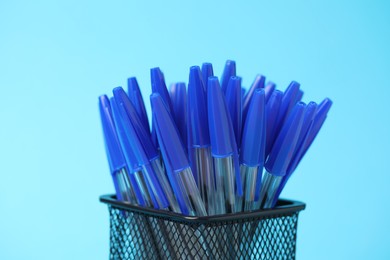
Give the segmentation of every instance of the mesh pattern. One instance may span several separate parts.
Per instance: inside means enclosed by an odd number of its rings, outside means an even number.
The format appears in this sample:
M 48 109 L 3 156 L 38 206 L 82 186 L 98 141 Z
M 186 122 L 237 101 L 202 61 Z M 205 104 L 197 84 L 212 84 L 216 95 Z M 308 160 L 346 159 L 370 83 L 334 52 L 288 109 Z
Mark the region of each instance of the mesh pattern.
M 298 216 L 298 211 L 278 216 L 273 216 L 225 221 L 208 222 L 204 223 L 193 221 L 181 221 L 163 217 L 152 216 L 137 212 L 117 208 L 109 204 L 110 220 L 110 259 L 295 259 L 296 235 Z

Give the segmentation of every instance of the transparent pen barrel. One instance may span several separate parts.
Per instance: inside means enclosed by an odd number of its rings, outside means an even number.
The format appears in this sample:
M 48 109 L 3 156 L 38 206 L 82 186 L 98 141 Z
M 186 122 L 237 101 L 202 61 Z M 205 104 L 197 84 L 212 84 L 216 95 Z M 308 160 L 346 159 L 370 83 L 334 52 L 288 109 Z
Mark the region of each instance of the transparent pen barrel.
M 195 148 L 195 156 L 196 168 L 197 174 L 194 175 L 198 177 L 197 181 L 202 200 L 203 200 L 207 211 L 209 215 L 215 215 L 215 180 L 213 167 L 213 163 L 211 155 L 211 150 L 208 146 L 207 148 Z
M 166 196 L 169 203 L 170 204 L 169 209 L 177 213 L 181 213 L 178 203 L 175 197 L 172 189 L 163 168 L 162 169 L 161 163 L 159 158 L 157 158 L 151 161 L 151 163 L 152 167 L 156 174 L 156 177 L 161 185 L 162 188 Z
M 273 201 L 281 182 L 283 178 L 283 176 L 279 176 L 273 175 L 270 173 L 266 171 L 263 178 L 259 200 L 260 201 L 256 202 L 257 208 L 263 209 L 264 208 L 271 208 L 272 206 Z
M 240 169 L 241 175 L 244 180 L 243 181 L 245 194 L 244 192 L 244 211 L 249 211 L 254 209 L 255 192 L 257 178 L 261 178 L 261 174 L 260 176 L 258 176 L 259 172 L 259 168 L 257 167 L 250 167 L 243 165 L 241 165 Z
M 129 178 L 129 177 L 125 168 L 122 168 L 114 174 L 114 178 L 116 178 L 117 184 L 121 195 L 123 200 L 129 202 L 133 204 L 137 204 L 137 202 L 134 191 L 130 183 Z
M 232 157 L 228 157 L 222 158 L 214 157 L 214 163 L 216 187 L 217 203 L 216 207 L 217 209 L 217 214 L 234 213 L 238 210 L 235 207 L 235 175 L 233 162 Z
M 189 167 L 179 172 L 175 173 L 176 175 L 177 182 L 179 186 L 190 215 L 203 216 L 207 215 L 206 209 L 201 197 L 199 190 L 196 184 L 190 167 Z

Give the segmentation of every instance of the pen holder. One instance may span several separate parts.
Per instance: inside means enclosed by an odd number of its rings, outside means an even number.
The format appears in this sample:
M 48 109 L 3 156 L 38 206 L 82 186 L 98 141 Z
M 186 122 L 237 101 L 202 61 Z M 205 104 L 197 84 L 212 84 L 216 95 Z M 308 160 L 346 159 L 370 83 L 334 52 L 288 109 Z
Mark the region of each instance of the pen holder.
M 183 216 L 175 213 L 136 206 L 116 200 L 115 195 L 105 195 L 100 197 L 100 201 L 108 205 L 110 217 L 110 259 L 295 259 L 298 213 L 305 208 L 305 204 L 300 202 L 280 199 L 275 208 L 271 209 L 216 216 L 200 217 Z

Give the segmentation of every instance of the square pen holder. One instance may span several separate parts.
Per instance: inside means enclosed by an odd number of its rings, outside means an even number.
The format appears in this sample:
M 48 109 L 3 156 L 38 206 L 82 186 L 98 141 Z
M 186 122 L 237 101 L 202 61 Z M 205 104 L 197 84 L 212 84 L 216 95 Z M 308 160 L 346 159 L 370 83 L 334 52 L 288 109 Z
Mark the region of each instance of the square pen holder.
M 100 197 L 100 201 L 108 205 L 110 217 L 110 259 L 295 259 L 298 217 L 299 212 L 305 208 L 305 204 L 297 201 L 280 199 L 275 208 L 241 213 L 223 215 L 200 217 L 186 216 L 170 212 L 136 206 L 116 200 L 115 195 L 105 195 Z

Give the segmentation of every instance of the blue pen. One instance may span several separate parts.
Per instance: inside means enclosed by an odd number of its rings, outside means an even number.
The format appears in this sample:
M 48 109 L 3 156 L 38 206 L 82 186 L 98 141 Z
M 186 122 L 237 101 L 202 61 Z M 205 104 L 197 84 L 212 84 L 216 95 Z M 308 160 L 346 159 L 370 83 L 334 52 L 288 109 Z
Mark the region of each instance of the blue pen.
M 203 62 L 201 70 L 202 72 L 202 77 L 205 89 L 206 94 L 207 92 L 207 86 L 208 78 L 212 76 L 214 76 L 213 67 L 211 63 L 206 63 L 208 62 L 204 63 Z
M 221 81 L 220 85 L 224 94 L 226 91 L 228 84 L 229 81 L 232 76 L 236 76 L 236 65 L 235 61 L 231 60 L 227 60 L 225 64 L 224 70 L 221 79 Z
M 293 110 L 288 117 L 287 121 L 284 124 L 277 138 L 270 154 L 265 164 L 266 170 L 262 182 L 259 201 L 256 204 L 256 208 L 267 208 L 272 207 L 273 199 L 282 180 L 287 170 L 288 164 L 290 161 L 296 146 L 299 136 L 303 121 L 304 110 L 306 105 L 300 102 L 295 105 Z
M 148 118 L 146 111 L 145 106 L 141 92 L 137 81 L 135 77 L 130 77 L 132 78 L 128 78 L 128 95 L 137 112 L 138 115 L 141 120 L 144 127 L 147 132 L 150 132 L 150 128 Z
M 179 137 L 179 134 L 171 116 L 168 111 L 167 107 L 162 98 L 159 94 L 155 93 L 150 96 L 152 106 L 153 118 L 156 124 L 156 131 L 164 161 L 168 170 L 168 175 L 170 178 L 175 180 L 173 186 L 181 208 L 184 214 L 188 213 L 190 215 L 205 216 L 207 213 L 194 179 L 192 173 L 188 160 L 185 154 L 184 149 Z
M 117 132 L 126 161 L 127 162 L 131 178 L 133 178 L 135 183 L 133 186 L 136 191 L 137 189 L 136 195 L 139 205 L 148 207 L 152 207 L 156 202 L 155 198 L 151 190 L 150 186 L 147 185 L 146 179 L 143 173 L 134 151 L 129 140 L 120 117 L 119 110 L 114 98 L 110 98 L 110 103 L 112 108 L 112 112 Z
M 214 191 L 215 183 L 213 166 L 212 162 L 210 142 L 209 129 L 207 114 L 207 103 L 205 90 L 200 69 L 197 65 L 190 68 L 188 91 L 188 120 L 189 152 L 189 157 L 192 169 L 195 179 L 200 191 L 201 197 L 206 206 L 206 209 L 209 215 L 215 215 L 215 195 Z
M 244 127 L 241 151 L 240 155 L 241 169 L 241 175 L 244 185 L 244 210 L 246 211 L 253 210 L 255 199 L 258 200 L 259 194 L 259 190 L 261 186 L 262 171 L 264 166 L 265 146 L 266 129 L 265 125 L 266 121 L 265 112 L 265 91 L 262 89 L 258 89 L 254 94 L 249 109 L 248 108 L 247 120 Z
M 263 88 L 264 88 L 265 84 L 265 77 L 261 75 L 257 75 L 255 79 L 245 96 L 243 102 L 243 121 L 241 121 L 245 124 L 246 117 L 247 113 L 252 97 L 256 90 Z
M 101 119 L 105 142 L 106 151 L 109 163 L 111 173 L 116 191 L 118 201 L 119 200 L 127 201 L 136 205 L 137 203 L 134 191 L 130 183 L 129 176 L 127 173 L 127 166 L 119 141 L 116 131 L 109 100 L 106 95 L 99 96 L 99 107 Z
M 214 162 L 214 170 L 215 174 L 217 203 L 216 204 L 216 214 L 234 213 L 238 211 L 235 206 L 236 193 L 238 196 L 242 196 L 242 188 L 241 179 L 239 171 L 238 158 L 235 151 L 236 147 L 234 140 L 234 134 L 231 120 L 228 111 L 225 98 L 219 85 L 218 78 L 216 77 L 209 77 L 207 90 L 208 111 L 208 116 L 212 155 Z
M 306 107 L 304 112 L 303 121 L 301 129 L 295 150 L 291 159 L 288 163 L 288 166 L 286 174 L 283 178 L 273 199 L 272 208 L 276 203 L 278 198 L 285 185 L 295 169 L 298 163 L 298 160 L 304 148 L 304 145 L 306 141 L 310 131 L 315 113 L 317 109 L 317 104 L 314 102 L 310 102 Z
M 227 87 L 226 93 L 225 95 L 227 104 L 232 121 L 235 136 L 235 140 L 237 144 L 237 148 L 241 147 L 242 115 L 242 99 L 241 92 L 242 94 L 241 84 L 242 78 L 234 76 L 231 77 Z
M 113 90 L 115 100 L 118 106 L 122 121 L 134 149 L 132 150 L 138 152 L 136 155 L 141 167 L 147 178 L 147 182 L 151 187 L 158 203 L 158 208 L 167 208 L 168 205 L 171 210 L 176 212 L 180 211 L 171 188 L 160 163 L 160 157 L 148 134 L 143 127 L 134 107 L 133 106 L 122 88 L 118 87 Z
M 169 93 L 173 109 L 173 113 L 172 115 L 173 117 L 180 134 L 181 139 L 185 148 L 187 148 L 187 96 L 185 83 L 180 82 L 171 85 Z

